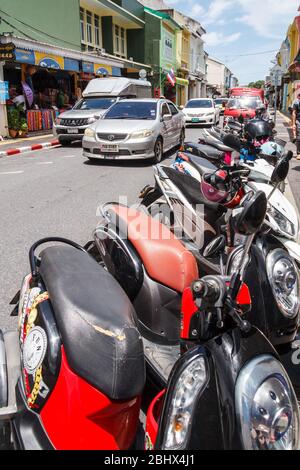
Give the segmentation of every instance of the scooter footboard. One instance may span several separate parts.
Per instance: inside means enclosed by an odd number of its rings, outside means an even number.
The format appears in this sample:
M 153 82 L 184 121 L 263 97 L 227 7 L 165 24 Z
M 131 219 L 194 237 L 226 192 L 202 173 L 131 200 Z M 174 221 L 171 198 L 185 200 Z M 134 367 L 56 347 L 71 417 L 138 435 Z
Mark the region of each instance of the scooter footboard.
M 0 375 L 0 387 L 1 391 L 0 394 L 2 402 L 0 406 L 0 421 L 4 421 L 11 420 L 15 415 L 17 411 L 16 394 L 16 385 L 20 376 L 21 371 L 20 364 L 20 353 L 18 331 L 9 331 L 5 333 L 0 330 L 0 349 L 0 366 L 1 370 Z

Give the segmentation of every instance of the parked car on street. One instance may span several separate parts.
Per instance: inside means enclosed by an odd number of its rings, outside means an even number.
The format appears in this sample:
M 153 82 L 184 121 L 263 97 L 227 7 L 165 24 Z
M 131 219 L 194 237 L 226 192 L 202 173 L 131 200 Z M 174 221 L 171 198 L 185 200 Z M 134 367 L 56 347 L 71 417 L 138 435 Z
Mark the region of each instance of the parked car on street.
M 185 116 L 186 124 L 198 124 L 215 125 L 219 123 L 220 119 L 220 111 L 215 105 L 213 99 L 201 98 L 197 99 L 190 99 L 182 110 Z
M 227 101 L 228 103 L 228 98 L 216 98 L 218 99 L 214 99 L 214 101 L 216 108 L 220 109 L 220 114 L 223 115 L 226 107 Z
M 101 117 L 113 104 L 121 99 L 130 98 L 146 98 L 152 96 L 152 88 L 150 82 L 146 81 L 121 77 L 117 78 L 101 78 L 91 80 L 83 93 L 83 98 L 77 102 L 73 109 L 59 115 L 53 127 L 53 133 L 58 139 L 61 145 L 67 145 L 76 140 L 82 140 L 85 129 L 91 124 Z
M 91 125 L 85 132 L 83 140 L 83 155 L 90 159 L 120 159 L 124 160 L 141 159 L 151 159 L 156 163 L 160 162 L 164 153 L 184 142 L 185 132 L 185 121 L 183 115 L 172 102 L 165 99 L 126 99 L 115 103 L 105 114 L 103 118 Z

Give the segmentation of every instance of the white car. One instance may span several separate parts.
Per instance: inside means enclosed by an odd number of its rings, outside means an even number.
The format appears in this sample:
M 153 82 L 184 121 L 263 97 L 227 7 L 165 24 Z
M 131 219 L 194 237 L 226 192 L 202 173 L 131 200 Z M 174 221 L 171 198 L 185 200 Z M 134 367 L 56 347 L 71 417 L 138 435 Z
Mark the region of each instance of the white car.
M 219 123 L 220 119 L 220 110 L 216 107 L 213 99 L 205 98 L 200 98 L 198 99 L 192 99 L 188 101 L 186 105 L 182 110 L 185 116 L 186 124 L 198 124 L 215 125 Z

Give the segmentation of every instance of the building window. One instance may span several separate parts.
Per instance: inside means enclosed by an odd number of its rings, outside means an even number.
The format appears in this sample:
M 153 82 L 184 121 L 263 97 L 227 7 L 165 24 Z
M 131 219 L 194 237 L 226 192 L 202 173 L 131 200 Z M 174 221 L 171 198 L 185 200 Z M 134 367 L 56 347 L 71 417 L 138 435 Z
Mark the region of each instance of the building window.
M 93 51 L 94 49 L 102 47 L 101 28 L 101 20 L 100 16 L 90 11 L 80 7 L 80 22 L 81 36 L 82 50 L 86 50 Z
M 114 54 L 121 57 L 125 57 L 127 56 L 126 31 L 124 28 L 118 25 L 114 25 Z
M 98 15 L 94 15 L 94 33 L 95 45 L 100 46 L 100 19 Z
M 93 43 L 92 26 L 92 14 L 90 11 L 86 11 L 86 39 L 87 43 L 91 44 Z
M 80 8 L 80 21 L 81 37 L 81 41 L 84 42 L 85 42 L 85 12 L 83 8 Z

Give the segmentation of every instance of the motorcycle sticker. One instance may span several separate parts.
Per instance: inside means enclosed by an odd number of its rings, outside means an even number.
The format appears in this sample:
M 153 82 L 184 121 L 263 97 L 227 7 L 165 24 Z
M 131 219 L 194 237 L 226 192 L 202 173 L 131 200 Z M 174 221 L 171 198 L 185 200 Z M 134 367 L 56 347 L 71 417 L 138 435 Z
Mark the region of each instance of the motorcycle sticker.
M 38 327 L 33 327 L 26 338 L 24 343 L 23 354 L 23 362 L 25 370 L 30 374 L 34 373 L 41 365 L 44 359 L 46 353 L 47 347 L 47 337 L 45 332 L 42 328 Z

